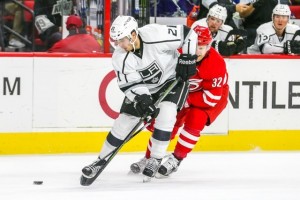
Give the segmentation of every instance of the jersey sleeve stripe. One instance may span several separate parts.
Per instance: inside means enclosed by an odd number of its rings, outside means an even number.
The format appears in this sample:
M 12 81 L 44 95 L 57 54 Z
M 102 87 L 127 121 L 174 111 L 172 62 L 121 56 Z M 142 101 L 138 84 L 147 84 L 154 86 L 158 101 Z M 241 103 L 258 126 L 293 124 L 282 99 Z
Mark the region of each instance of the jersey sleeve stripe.
M 213 103 L 207 100 L 207 96 L 204 92 L 203 94 L 203 99 L 204 103 L 205 103 L 210 106 L 213 107 L 215 107 L 216 103 Z
M 211 92 L 207 90 L 203 90 L 204 93 L 210 98 L 216 100 L 220 100 L 221 98 L 221 96 L 217 96 L 212 94 Z

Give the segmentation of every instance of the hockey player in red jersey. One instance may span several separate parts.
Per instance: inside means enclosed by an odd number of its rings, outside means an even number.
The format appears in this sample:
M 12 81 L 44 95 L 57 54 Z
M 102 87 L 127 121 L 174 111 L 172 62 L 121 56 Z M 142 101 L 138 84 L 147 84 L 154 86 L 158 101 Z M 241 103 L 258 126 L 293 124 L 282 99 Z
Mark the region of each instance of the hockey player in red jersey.
M 162 175 L 167 176 L 176 171 L 181 162 L 194 147 L 200 138 L 200 134 L 204 127 L 212 124 L 219 114 L 223 111 L 227 104 L 228 99 L 229 87 L 227 83 L 228 77 L 225 61 L 216 50 L 211 47 L 212 37 L 208 28 L 200 26 L 195 26 L 194 31 L 198 34 L 197 65 L 197 73 L 189 79 L 190 84 L 189 95 L 184 107 L 177 115 L 177 120 L 173 129 L 171 139 L 176 135 L 180 127 L 184 128 L 179 132 L 179 137 L 174 152 L 166 158 L 168 159 L 159 167 L 157 176 Z M 140 173 L 148 159 L 151 149 L 151 143 L 149 143 L 145 157 L 138 162 L 131 164 L 131 171 L 134 173 Z M 151 130 L 151 126 L 148 128 Z

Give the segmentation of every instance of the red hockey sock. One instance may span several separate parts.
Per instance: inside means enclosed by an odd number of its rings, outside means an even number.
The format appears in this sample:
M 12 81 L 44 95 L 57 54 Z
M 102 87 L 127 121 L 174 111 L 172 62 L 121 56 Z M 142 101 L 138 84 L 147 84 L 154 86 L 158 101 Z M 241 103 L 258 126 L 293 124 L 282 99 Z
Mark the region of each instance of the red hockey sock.
M 180 160 L 185 158 L 189 152 L 191 152 L 195 145 L 198 141 L 200 137 L 200 131 L 186 127 L 184 127 L 182 131 L 180 133 L 174 152 L 174 156 L 178 159 Z
M 152 145 L 151 140 L 149 140 L 147 148 L 145 155 L 145 156 L 148 160 L 150 158 L 151 150 L 150 150 Z

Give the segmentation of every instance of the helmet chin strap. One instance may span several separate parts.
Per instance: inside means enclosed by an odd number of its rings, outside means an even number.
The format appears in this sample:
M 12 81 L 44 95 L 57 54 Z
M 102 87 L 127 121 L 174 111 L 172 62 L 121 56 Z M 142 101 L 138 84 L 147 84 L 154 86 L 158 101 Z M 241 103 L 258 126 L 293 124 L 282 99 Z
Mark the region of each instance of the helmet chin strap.
M 128 37 L 129 39 L 130 44 L 133 46 L 133 51 L 134 53 L 136 49 L 135 44 L 135 42 L 137 38 L 137 34 L 136 37 L 134 41 L 132 41 L 132 37 Z

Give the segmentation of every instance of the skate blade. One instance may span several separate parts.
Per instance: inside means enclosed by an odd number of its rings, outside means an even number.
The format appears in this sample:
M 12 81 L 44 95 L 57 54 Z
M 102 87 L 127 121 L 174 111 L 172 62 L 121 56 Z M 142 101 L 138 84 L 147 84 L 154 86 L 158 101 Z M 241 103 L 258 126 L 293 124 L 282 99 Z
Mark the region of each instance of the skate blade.
M 151 181 L 151 177 L 145 176 L 143 178 L 143 183 L 146 183 Z

